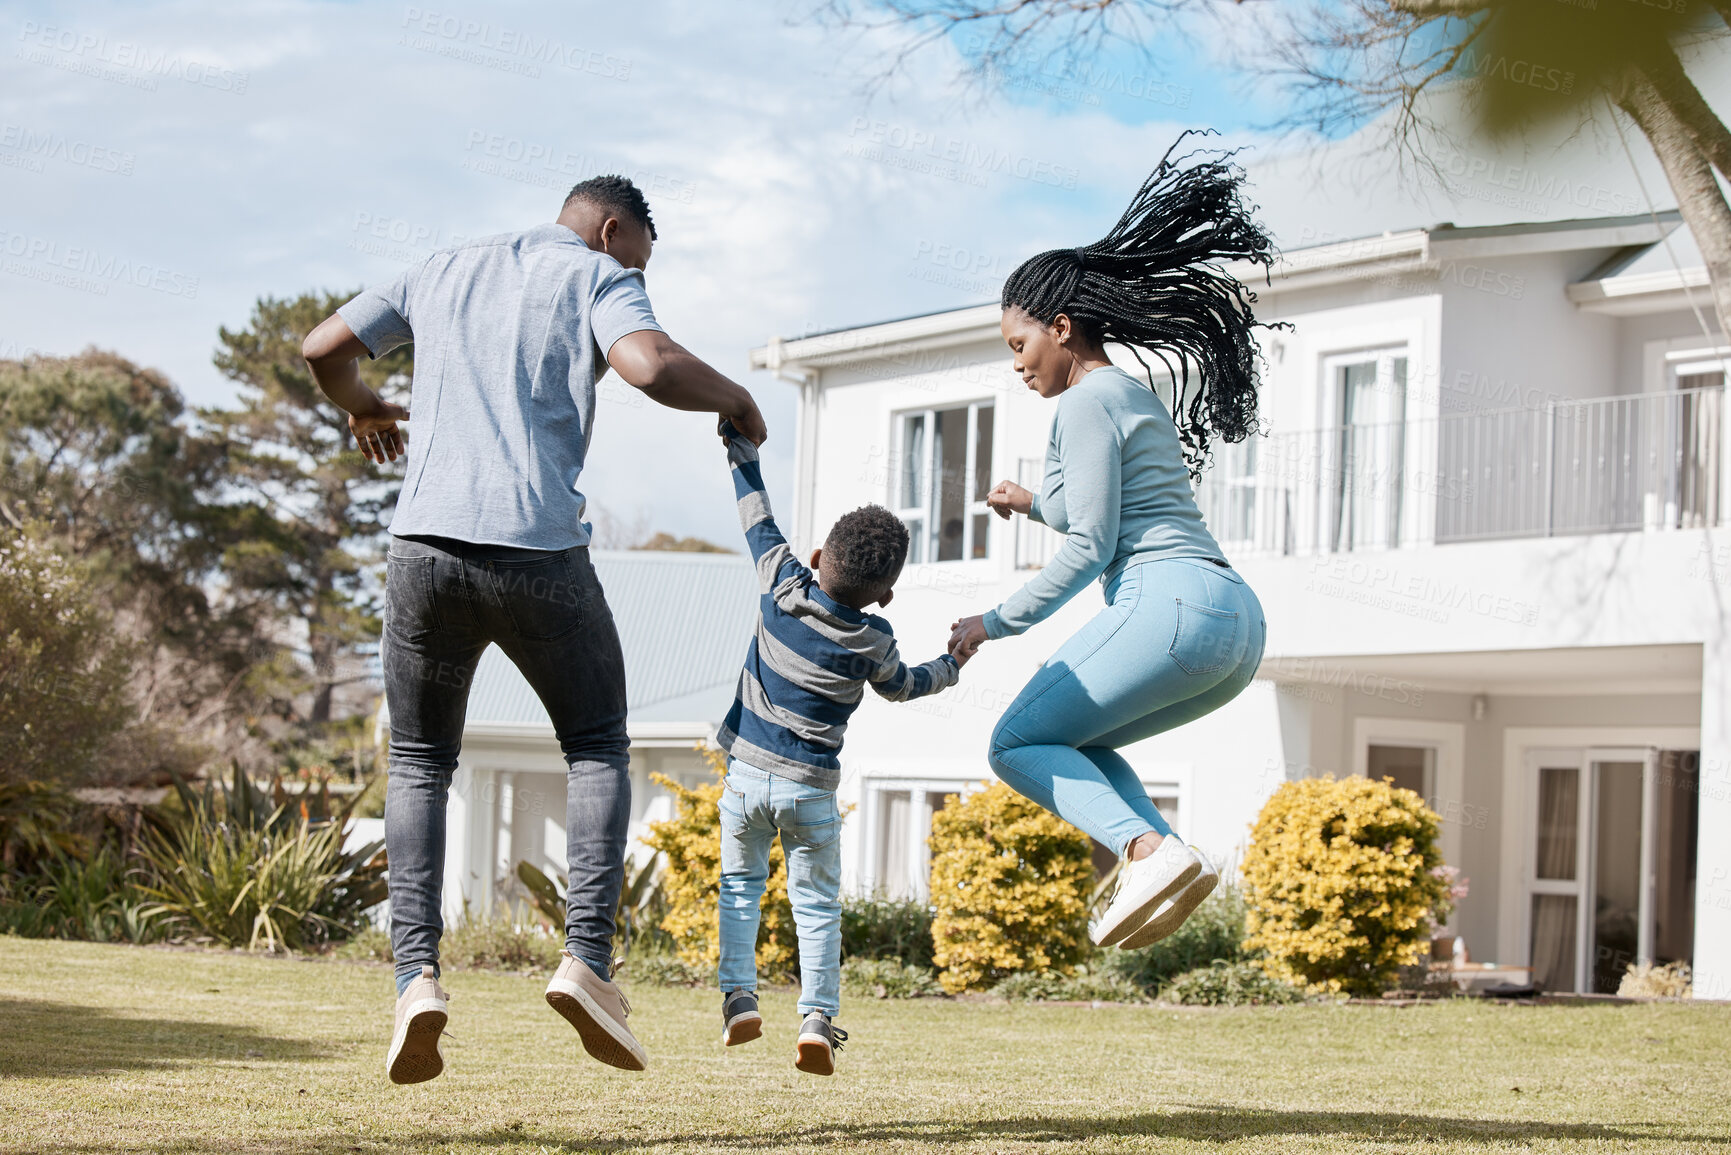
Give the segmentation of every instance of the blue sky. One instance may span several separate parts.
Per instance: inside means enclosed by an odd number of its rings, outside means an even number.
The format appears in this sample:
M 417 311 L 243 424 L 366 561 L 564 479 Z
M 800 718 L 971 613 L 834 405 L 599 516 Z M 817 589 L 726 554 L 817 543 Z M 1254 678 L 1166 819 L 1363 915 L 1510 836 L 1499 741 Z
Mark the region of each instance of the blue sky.
M 1266 220 L 1286 247 L 1451 219 L 1462 224 L 1577 215 L 1552 205 L 1522 212 L 1467 184 L 1457 197 L 1400 185 L 1360 139 L 1309 148 L 1257 135 L 1263 112 L 1249 103 L 1219 47 L 1245 29 L 1207 27 L 1154 63 L 1117 49 L 1080 81 L 1025 68 L 985 98 L 957 95 L 954 45 L 927 50 L 887 94 L 861 91 L 887 42 L 803 22 L 806 0 L 647 0 L 634 6 L 462 0 L 458 3 L 132 2 L 8 5 L 0 25 L 0 357 L 102 346 L 166 371 L 196 403 L 227 403 L 234 394 L 209 361 L 218 326 L 243 324 L 256 297 L 378 282 L 442 245 L 551 219 L 568 185 L 595 172 L 625 171 L 646 188 L 662 236 L 647 277 L 658 314 L 674 336 L 755 390 L 773 427 L 766 468 L 776 500 L 788 501 L 793 405 L 789 387 L 745 371 L 746 351 L 768 338 L 985 301 L 1019 259 L 1050 245 L 1085 243 L 1103 232 L 1169 142 L 1182 128 L 1212 126 L 1242 146 Z M 731 496 L 702 418 L 657 410 L 615 390 L 600 414 L 584 491 L 615 518 L 732 541 Z M 1569 146 L 1476 147 L 1462 165 L 1537 164 L 1631 199 L 1637 188 L 1624 156 L 1586 138 Z M 982 168 L 980 156 L 1011 157 L 1008 171 Z M 1643 147 L 1649 186 L 1668 196 Z

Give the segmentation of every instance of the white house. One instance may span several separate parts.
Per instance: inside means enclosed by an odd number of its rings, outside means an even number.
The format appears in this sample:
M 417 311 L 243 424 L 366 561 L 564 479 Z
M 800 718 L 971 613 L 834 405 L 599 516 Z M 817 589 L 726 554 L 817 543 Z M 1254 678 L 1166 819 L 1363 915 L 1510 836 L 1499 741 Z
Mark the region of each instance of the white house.
M 1220 450 L 1199 491 L 1211 528 L 1266 606 L 1269 646 L 1259 681 L 1223 711 L 1125 752 L 1182 836 L 1223 859 L 1238 854 L 1261 802 L 1282 780 L 1330 772 L 1388 775 L 1425 793 L 1444 819 L 1444 853 L 1471 881 L 1453 925 L 1477 959 L 1528 965 L 1549 990 L 1610 990 L 1632 958 L 1694 959 L 1701 996 L 1731 997 L 1731 837 L 1731 764 L 1731 652 L 1725 604 L 1731 593 L 1722 336 L 1703 331 L 1703 271 L 1673 268 L 1660 241 L 1678 227 L 1676 214 L 1483 228 L 1439 226 L 1291 251 L 1260 290 L 1259 317 L 1294 324 L 1267 336 L 1266 436 Z M 772 342 L 751 358 L 800 389 L 795 510 L 783 522 L 799 549 L 816 543 L 838 515 L 869 500 L 897 509 L 915 534 L 914 552 L 888 615 L 910 661 L 940 653 L 953 619 L 994 606 L 1051 553 L 1051 531 L 989 516 L 981 498 L 997 479 L 1036 480 L 1053 409 L 1012 375 L 994 304 Z M 842 793 L 858 807 L 843 837 L 849 883 L 858 889 L 922 894 L 930 813 L 989 774 L 984 754 L 992 723 L 1041 660 L 1100 606 L 1091 592 L 1024 636 L 989 644 L 949 693 L 901 707 L 867 697 L 847 736 Z
M 1212 529 L 1266 607 L 1269 645 L 1259 680 L 1219 713 L 1125 751 L 1180 834 L 1224 861 L 1238 856 L 1262 801 L 1282 780 L 1326 773 L 1387 775 L 1424 793 L 1444 819 L 1444 854 L 1471 882 L 1453 924 L 1477 959 L 1528 966 L 1549 990 L 1611 990 L 1630 959 L 1693 959 L 1701 997 L 1731 997 L 1731 836 L 1731 796 L 1730 481 L 1723 467 L 1725 339 L 1710 330 L 1702 270 L 1672 264 L 1676 214 L 1465 229 L 1438 226 L 1290 251 L 1260 290 L 1259 317 L 1294 325 L 1265 335 L 1267 436 L 1220 449 L 1198 492 Z M 910 662 L 940 654 L 955 618 L 996 605 L 1050 555 L 1057 538 L 1042 527 L 989 516 L 981 498 L 999 478 L 1036 482 L 1053 409 L 1013 375 L 993 304 L 769 343 L 750 358 L 800 390 L 793 509 L 779 519 L 798 551 L 810 548 L 841 513 L 870 501 L 898 510 L 914 533 L 914 551 L 887 615 Z M 868 695 L 850 727 L 843 760 L 844 870 L 850 889 L 922 896 L 931 813 L 991 775 L 984 756 L 992 724 L 1044 657 L 1100 607 L 1091 591 L 1024 636 L 988 644 L 950 692 L 898 706 Z M 654 765 L 700 774 L 689 747 L 725 713 L 754 612 L 752 575 L 744 558 L 599 556 L 596 562 L 627 641 L 638 808 L 664 807 L 642 778 Z M 544 714 L 511 668 L 491 653 L 477 678 L 453 823 L 451 893 L 474 896 L 523 857 L 557 869 L 563 769 Z M 677 626 L 631 590 L 682 579 L 701 611 Z

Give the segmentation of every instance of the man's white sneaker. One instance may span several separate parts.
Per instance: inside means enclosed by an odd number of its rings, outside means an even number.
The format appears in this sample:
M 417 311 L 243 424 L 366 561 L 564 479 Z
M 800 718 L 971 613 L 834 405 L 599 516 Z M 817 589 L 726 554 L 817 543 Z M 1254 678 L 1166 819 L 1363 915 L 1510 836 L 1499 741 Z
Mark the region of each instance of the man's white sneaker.
M 1219 874 L 1208 856 L 1192 849 L 1201 864 L 1200 873 L 1173 897 L 1160 905 L 1142 926 L 1119 942 L 1120 949 L 1131 950 L 1146 947 L 1167 937 L 1177 930 L 1218 885 Z
M 1093 940 L 1097 946 L 1115 945 L 1140 927 L 1161 902 L 1173 896 L 1200 873 L 1201 865 L 1196 854 L 1175 835 L 1167 835 L 1155 851 L 1144 858 L 1127 862 L 1122 869 L 1119 886 L 1116 894 L 1094 928 Z
M 440 1036 L 447 1022 L 448 997 L 440 985 L 431 966 L 424 966 L 421 975 L 412 980 L 397 1000 L 393 1037 L 386 1059 L 387 1076 L 396 1084 L 412 1084 L 432 1079 L 441 1073 L 443 1065 L 438 1046 Z

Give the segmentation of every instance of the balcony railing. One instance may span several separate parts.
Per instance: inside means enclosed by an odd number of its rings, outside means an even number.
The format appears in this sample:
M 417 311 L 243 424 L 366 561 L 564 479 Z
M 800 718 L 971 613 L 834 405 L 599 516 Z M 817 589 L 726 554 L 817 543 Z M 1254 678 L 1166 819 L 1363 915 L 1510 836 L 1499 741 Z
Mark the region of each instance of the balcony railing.
M 1725 411 L 1722 386 L 1712 386 L 1384 424 L 1363 424 L 1254 437 L 1236 445 L 1216 444 L 1213 461 L 1196 490 L 1210 528 L 1229 555 L 1326 553 L 1465 541 L 1718 526 L 1724 517 L 1722 478 Z M 1016 562 L 1022 569 L 1042 566 L 1062 539 L 1045 527 L 1017 519 Z M 1037 491 L 1043 462 L 1027 458 L 1019 462 L 1018 483 Z
M 1722 441 L 1724 436 L 1723 389 L 1716 387 L 1555 403 L 1542 407 L 1285 433 L 1216 447 L 1214 461 L 1198 486 L 1198 501 L 1215 536 L 1229 553 L 1319 553 L 1493 539 L 1720 525 Z

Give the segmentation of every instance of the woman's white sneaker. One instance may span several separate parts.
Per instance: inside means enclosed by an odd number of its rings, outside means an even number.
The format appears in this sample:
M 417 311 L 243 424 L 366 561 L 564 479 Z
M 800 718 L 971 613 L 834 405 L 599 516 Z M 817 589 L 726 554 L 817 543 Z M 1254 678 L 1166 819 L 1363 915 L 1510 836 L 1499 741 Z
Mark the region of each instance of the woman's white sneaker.
M 1199 874 L 1172 898 L 1161 904 L 1142 926 L 1131 933 L 1118 944 L 1121 949 L 1130 950 L 1146 947 L 1167 937 L 1177 930 L 1217 886 L 1220 876 L 1209 858 L 1192 847 L 1201 866 Z
M 1175 835 L 1167 835 L 1153 854 L 1124 864 L 1117 893 L 1094 928 L 1093 941 L 1098 946 L 1109 946 L 1118 943 L 1140 927 L 1162 902 L 1172 897 L 1201 872 L 1201 864 L 1196 854 Z

